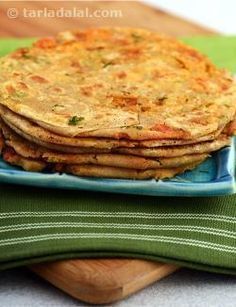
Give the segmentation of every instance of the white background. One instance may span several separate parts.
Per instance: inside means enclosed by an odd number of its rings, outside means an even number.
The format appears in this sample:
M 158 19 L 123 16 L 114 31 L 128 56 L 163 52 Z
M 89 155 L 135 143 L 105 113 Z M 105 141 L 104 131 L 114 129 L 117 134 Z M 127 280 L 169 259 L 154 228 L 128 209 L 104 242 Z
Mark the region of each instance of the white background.
M 144 0 L 143 2 L 148 3 L 177 15 L 193 21 L 196 23 L 203 25 L 222 33 L 227 34 L 236 34 L 236 0 Z

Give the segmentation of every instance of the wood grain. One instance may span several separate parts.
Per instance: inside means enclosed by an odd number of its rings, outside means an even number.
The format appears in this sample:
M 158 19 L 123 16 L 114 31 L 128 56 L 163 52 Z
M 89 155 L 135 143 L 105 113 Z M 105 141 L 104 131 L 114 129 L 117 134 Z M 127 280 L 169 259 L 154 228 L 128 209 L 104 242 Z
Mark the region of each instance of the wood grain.
M 26 2 L 0 1 L 0 36 L 5 37 L 31 37 L 55 35 L 57 32 L 69 29 L 103 26 L 121 26 L 140 27 L 161 32 L 176 37 L 181 36 L 204 35 L 209 35 L 214 34 L 214 32 L 171 15 L 167 14 L 163 11 L 146 6 L 138 2 L 119 2 L 115 1 L 93 2 L 72 2 L 68 1 L 58 2 Z M 141 260 L 121 259 L 94 259 L 80 260 L 67 260 L 35 265 L 31 267 L 31 270 L 72 296 L 84 301 L 95 304 L 100 304 L 109 303 L 123 298 L 145 287 L 151 283 L 164 277 L 178 269 L 177 267 L 173 265 Z M 73 7 L 82 10 L 88 8 L 91 13 L 97 10 L 120 10 L 123 17 L 115 18 L 25 18 L 20 16 L 14 19 L 7 18 L 7 10 L 10 8 L 16 8 L 22 16 L 23 8 L 29 9 L 41 10 L 45 8 L 57 10 L 61 7 L 68 9 L 73 9 Z
M 86 260 L 75 260 L 57 261 L 52 263 L 35 265 L 31 267 L 33 271 L 57 287 L 61 289 L 75 298 L 94 304 L 101 304 L 110 303 L 122 299 L 160 279 L 170 274 L 178 269 L 178 267 L 173 265 L 142 260 L 114 259 L 88 259 Z
M 121 26 L 140 27 L 158 31 L 174 36 L 213 34 L 214 32 L 212 31 L 170 15 L 158 9 L 144 5 L 138 2 L 121 1 L 76 1 L 78 2 L 65 1 L 61 2 L 39 1 L 26 2 L 0 1 L 0 36 L 9 37 L 21 37 L 44 36 L 54 35 L 58 32 L 67 29 L 84 28 L 88 27 L 107 26 Z M 26 18 L 22 16 L 23 9 L 32 10 L 43 10 L 44 8 L 57 10 L 62 7 L 67 10 L 75 8 L 82 11 L 88 9 L 91 14 L 97 10 L 121 11 L 122 17 L 100 18 L 96 17 L 88 18 L 84 17 L 78 18 L 49 18 L 44 17 L 34 18 Z M 20 17 L 13 19 L 7 18 L 7 10 L 10 8 L 15 8 L 19 11 Z

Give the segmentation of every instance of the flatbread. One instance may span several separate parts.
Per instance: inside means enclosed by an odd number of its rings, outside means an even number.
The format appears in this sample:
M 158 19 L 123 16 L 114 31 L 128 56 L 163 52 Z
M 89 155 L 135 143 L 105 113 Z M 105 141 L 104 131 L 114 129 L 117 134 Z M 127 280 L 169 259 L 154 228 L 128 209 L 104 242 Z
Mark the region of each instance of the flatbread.
M 102 152 L 109 152 L 112 150 L 108 149 L 93 148 L 87 147 L 78 147 L 58 145 L 58 144 L 47 143 L 39 139 L 34 138 L 34 137 L 23 132 L 19 129 L 13 125 L 4 118 L 4 123 L 9 126 L 12 130 L 13 131 L 20 136 L 26 141 L 30 142 L 33 144 L 41 146 L 51 150 L 64 152 L 67 153 L 89 153 L 93 152 L 97 153 Z
M 0 114 L 2 118 L 8 125 L 22 131 L 22 134 L 26 136 L 26 138 L 30 138 L 36 142 L 40 142 L 43 144 L 47 143 L 49 144 L 63 145 L 79 147 L 84 147 L 100 149 L 110 149 L 116 147 L 133 147 L 136 143 L 133 144 L 127 141 L 123 140 L 116 140 L 100 138 L 101 139 L 93 138 L 74 138 L 61 136 L 57 134 L 50 132 L 34 123 L 2 106 L 0 106 Z
M 57 134 L 51 132 L 31 122 L 25 118 L 14 113 L 8 109 L 4 107 L 0 106 L 0 114 L 5 123 L 9 126 L 18 134 L 29 141 L 50 149 L 56 150 L 64 152 L 74 153 L 99 152 L 110 152 L 113 148 L 122 147 L 132 148 L 135 147 L 150 147 L 169 146 L 191 144 L 211 140 L 216 138 L 221 132 L 222 128 L 213 133 L 194 140 L 163 140 L 139 141 L 133 141 L 117 140 L 98 138 L 100 139 L 92 138 L 73 138 L 61 136 Z
M 2 156 L 4 160 L 5 161 L 12 165 L 18 166 L 22 168 L 27 171 L 35 172 L 39 172 L 45 170 L 48 164 L 42 161 L 25 158 L 15 153 L 15 152 L 12 148 L 8 147 L 4 147 L 2 151 Z
M 117 139 L 145 140 L 160 139 L 194 139 L 207 135 L 220 129 L 233 119 L 236 109 L 235 99 L 236 92 L 233 80 L 227 73 L 218 69 L 204 56 L 192 48 L 174 39 L 141 29 L 119 28 L 102 28 L 62 33 L 55 39 L 42 39 L 36 42 L 33 47 L 21 49 L 0 59 L 0 103 L 15 112 L 30 119 L 46 129 L 58 134 L 71 137 L 103 137 Z
M 140 171 L 135 170 L 131 169 L 118 168 L 114 167 L 106 167 L 90 165 L 69 165 L 64 168 L 64 172 L 73 174 L 73 175 L 85 177 L 111 178 L 128 179 L 137 179 L 141 180 L 154 178 L 155 180 L 174 177 L 176 175 L 182 173 L 187 170 L 190 170 L 196 167 L 196 166 L 202 162 L 198 162 L 198 163 L 177 168 L 169 169 L 156 169 Z
M 117 153 L 133 155 L 145 157 L 169 157 L 167 158 L 174 157 L 178 157 L 191 154 L 199 154 L 216 151 L 226 146 L 229 146 L 231 141 L 230 139 L 231 138 L 226 135 L 220 135 L 216 140 L 209 142 L 204 142 L 196 144 L 179 146 L 174 146 L 154 148 L 117 148 L 113 150 L 113 151 Z
M 89 165 L 70 165 L 56 164 L 51 170 L 55 172 L 56 171 L 68 173 L 78 176 L 87 177 L 113 178 L 128 179 L 148 179 L 153 178 L 158 179 L 169 178 L 174 176 L 177 174 L 196 167 L 197 164 L 201 163 L 199 160 L 197 163 L 176 168 L 170 169 L 157 169 L 139 170 L 122 168 L 105 166 Z M 49 166 L 44 162 L 22 157 L 14 152 L 14 150 L 6 146 L 3 151 L 3 159 L 10 164 L 18 166 L 22 168 L 27 171 L 35 172 L 39 172 L 44 170 Z
M 225 133 L 230 136 L 235 135 L 236 135 L 236 115 L 235 117 L 232 122 L 231 122 L 225 127 L 224 132 Z
M 41 147 L 23 140 L 22 138 L 17 135 L 8 128 L 3 126 L 3 132 L 6 139 L 5 142 L 7 145 L 14 149 L 17 154 L 25 158 L 35 159 L 39 159 L 49 163 L 74 164 L 85 164 L 100 165 L 117 167 L 122 168 L 144 169 L 161 168 L 170 168 L 179 167 L 188 164 L 192 164 L 208 157 L 208 153 L 203 154 L 189 155 L 182 156 L 182 157 L 150 159 L 131 155 L 119 154 L 98 154 L 94 153 L 88 154 L 72 154 L 49 151 L 45 148 Z
M 122 168 L 137 169 L 143 170 L 148 169 L 171 168 L 180 167 L 200 161 L 202 161 L 210 155 L 206 154 L 186 155 L 181 157 L 170 158 L 150 159 L 145 158 L 136 156 L 116 154 L 78 154 L 74 155 L 54 153 L 46 153 L 48 154 L 43 154 L 42 159 L 50 163 L 75 164 L 86 164 L 97 165 L 110 166 Z

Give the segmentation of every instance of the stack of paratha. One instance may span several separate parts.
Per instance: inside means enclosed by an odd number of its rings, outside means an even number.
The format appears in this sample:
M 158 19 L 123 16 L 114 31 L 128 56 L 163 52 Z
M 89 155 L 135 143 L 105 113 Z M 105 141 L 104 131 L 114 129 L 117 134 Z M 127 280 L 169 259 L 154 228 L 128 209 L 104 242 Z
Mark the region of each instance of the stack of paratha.
M 208 59 L 193 49 L 171 38 L 140 29 L 112 28 L 103 28 L 61 33 L 55 38 L 42 39 L 36 42 L 33 47 L 20 49 L 0 60 L 0 113 L 1 121 L 0 148 L 4 160 L 30 171 L 55 171 L 69 173 L 80 176 L 141 179 L 152 178 L 167 178 L 195 167 L 207 158 L 213 152 L 229 144 L 230 138 L 235 129 L 236 95 L 235 84 L 229 74 L 216 68 Z

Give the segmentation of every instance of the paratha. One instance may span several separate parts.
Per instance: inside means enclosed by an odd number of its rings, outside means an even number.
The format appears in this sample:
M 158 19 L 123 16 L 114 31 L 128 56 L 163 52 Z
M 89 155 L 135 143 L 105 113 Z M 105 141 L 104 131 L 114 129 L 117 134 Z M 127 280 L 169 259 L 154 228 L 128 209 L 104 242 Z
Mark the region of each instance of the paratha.
M 6 145 L 14 149 L 17 154 L 25 158 L 34 159 L 38 159 L 44 161 L 48 163 L 73 164 L 84 164 L 99 165 L 123 168 L 130 168 L 142 170 L 142 169 L 171 168 L 181 167 L 185 165 L 192 164 L 199 161 L 202 161 L 208 157 L 208 153 L 200 154 L 194 154 L 184 155 L 180 157 L 168 158 L 145 158 L 132 155 L 118 154 L 101 154 L 92 153 L 84 154 L 75 154 L 63 153 L 52 151 L 47 150 L 47 149 L 25 141 L 20 137 L 3 125 L 3 131 Z
M 62 33 L 55 38 L 47 38 L 38 40 L 32 47 L 20 49 L 0 59 L 0 103 L 15 112 L 30 119 L 34 122 L 52 132 L 69 137 L 103 137 L 117 139 L 145 140 L 160 139 L 194 139 L 207 135 L 220 129 L 233 119 L 236 108 L 235 100 L 236 96 L 235 86 L 229 74 L 216 68 L 207 58 L 192 48 L 174 39 L 145 30 L 125 28 L 101 28 L 74 31 Z
M 114 154 L 72 154 L 46 153 L 48 154 L 43 154 L 42 159 L 50 163 L 59 163 L 71 165 L 76 164 L 85 164 L 116 167 L 123 168 L 143 170 L 148 169 L 153 169 L 172 168 L 181 167 L 186 165 L 193 164 L 196 162 L 202 161 L 209 157 L 209 154 L 201 154 L 187 155 L 179 157 L 167 158 L 161 158 L 151 159 L 135 156 L 130 155 Z
M 216 151 L 226 146 L 230 146 L 230 137 L 229 137 L 225 135 L 220 135 L 216 140 L 208 142 L 204 142 L 196 144 L 179 146 L 173 146 L 154 148 L 117 148 L 113 150 L 114 152 L 119 153 L 125 154 L 134 155 L 145 157 L 178 157 L 191 154 L 199 154 Z
M 119 147 L 150 147 L 169 146 L 191 144 L 197 143 L 214 139 L 221 133 L 222 129 L 219 129 L 213 133 L 204 136 L 197 139 L 189 140 L 157 140 L 137 141 L 119 140 L 99 138 L 74 138 L 62 136 L 51 132 L 31 122 L 25 118 L 14 113 L 8 109 L 4 107 L 0 106 L 0 114 L 2 118 L 6 123 L 9 126 L 17 133 L 23 137 L 31 142 L 34 142 L 38 144 L 47 148 L 61 151 L 66 152 L 76 153 L 91 152 L 109 152 L 111 149 Z
M 111 178 L 128 179 L 137 179 L 141 180 L 154 178 L 155 180 L 174 177 L 176 175 L 182 173 L 187 170 L 190 170 L 196 167 L 200 162 L 198 163 L 177 168 L 169 169 L 165 169 L 139 170 L 128 169 L 112 167 L 105 167 L 90 165 L 69 165 L 64 167 L 63 170 L 64 172 L 73 174 L 73 175 L 85 177 Z
M 13 126 L 29 137 L 33 138 L 44 143 L 54 144 L 66 146 L 84 147 L 100 149 L 108 149 L 122 146 L 127 147 L 131 147 L 135 146 L 135 142 L 134 144 L 124 140 L 116 140 L 100 138 L 101 139 L 93 138 L 73 138 L 69 137 L 61 136 L 57 134 L 50 132 L 34 123 L 31 122 L 25 118 L 17 114 L 2 106 L 0 106 L 0 114 L 3 120 L 7 122 L 9 125 Z
M 231 122 L 225 127 L 224 132 L 225 133 L 230 136 L 235 135 L 236 135 L 236 116 L 235 116 L 232 122 Z
M 54 166 L 48 165 L 44 162 L 22 157 L 14 152 L 14 150 L 6 146 L 3 151 L 3 159 L 10 164 L 18 166 L 22 168 L 27 171 L 35 172 L 42 171 L 48 168 L 55 172 L 60 172 L 69 173 L 77 176 L 88 177 L 112 178 L 129 179 L 148 179 L 153 178 L 158 179 L 169 178 L 174 176 L 187 170 L 194 168 L 198 164 L 202 161 L 198 161 L 197 163 L 176 168 L 162 169 L 156 169 L 140 170 L 130 169 L 115 167 L 106 166 L 90 165 L 71 165 L 55 164 Z
M 35 172 L 39 172 L 44 170 L 47 166 L 47 163 L 43 161 L 26 158 L 23 157 L 17 154 L 16 153 L 12 148 L 8 147 L 4 147 L 2 151 L 2 156 L 4 160 L 5 161 L 12 165 L 15 165 L 20 167 L 27 171 Z

